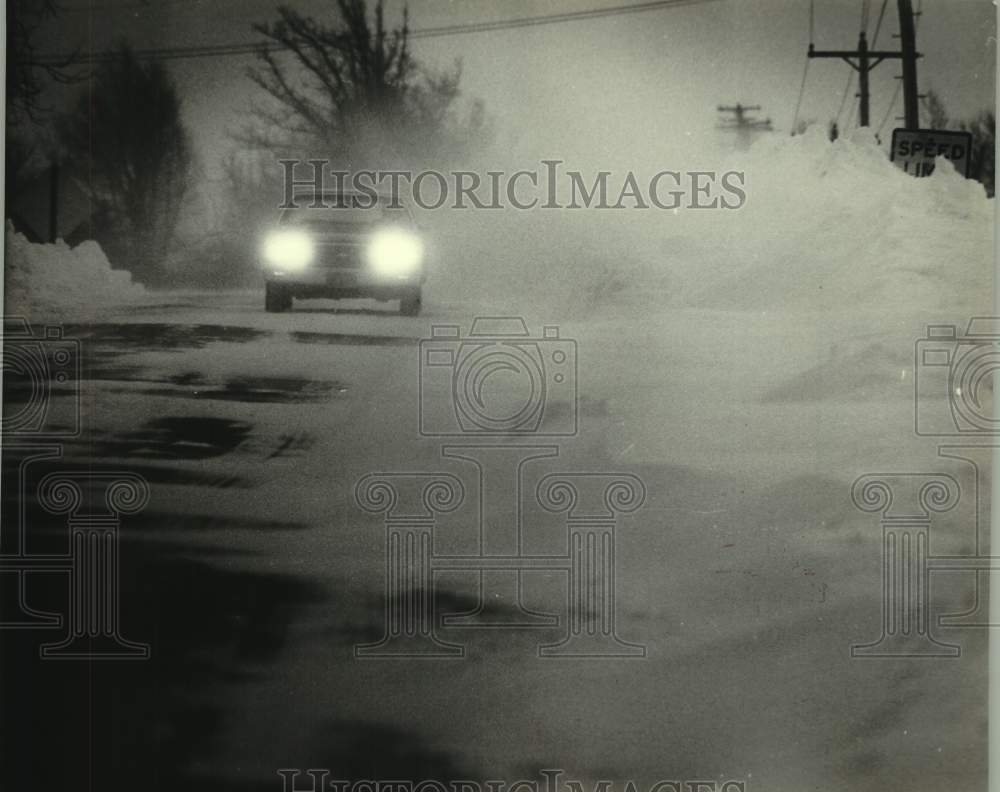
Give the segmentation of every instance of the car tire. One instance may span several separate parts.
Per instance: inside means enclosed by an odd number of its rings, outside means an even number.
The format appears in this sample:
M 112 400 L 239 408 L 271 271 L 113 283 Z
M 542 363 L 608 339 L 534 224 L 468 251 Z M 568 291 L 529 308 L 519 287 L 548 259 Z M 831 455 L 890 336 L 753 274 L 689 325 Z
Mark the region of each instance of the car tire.
M 422 307 L 421 292 L 418 290 L 409 294 L 400 299 L 400 307 L 399 311 L 401 316 L 415 317 L 419 315 Z
M 268 282 L 265 286 L 265 310 L 268 312 L 283 312 L 292 308 L 292 296 L 283 286 Z

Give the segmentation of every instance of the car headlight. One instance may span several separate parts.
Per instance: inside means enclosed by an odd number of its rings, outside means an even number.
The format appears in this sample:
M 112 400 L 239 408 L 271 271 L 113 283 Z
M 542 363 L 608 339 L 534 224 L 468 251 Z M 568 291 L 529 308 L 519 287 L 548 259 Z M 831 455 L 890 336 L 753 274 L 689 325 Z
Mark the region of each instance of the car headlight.
M 373 270 L 380 275 L 395 276 L 407 275 L 418 269 L 423 259 L 423 245 L 419 237 L 411 231 L 399 228 L 392 228 L 379 231 L 372 237 L 367 250 L 368 263 Z
M 314 254 L 314 247 L 309 235 L 301 231 L 291 230 L 285 230 L 272 233 L 265 240 L 263 248 L 263 257 L 270 264 L 276 267 L 286 269 L 302 269 L 311 262 Z

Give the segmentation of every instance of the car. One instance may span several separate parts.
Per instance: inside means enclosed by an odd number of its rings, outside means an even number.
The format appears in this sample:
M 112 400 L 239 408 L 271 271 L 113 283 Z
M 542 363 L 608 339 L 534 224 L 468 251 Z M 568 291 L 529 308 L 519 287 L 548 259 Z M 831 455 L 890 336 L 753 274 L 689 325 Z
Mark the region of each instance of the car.
M 423 284 L 425 280 L 424 247 L 422 236 L 409 208 L 386 194 L 342 192 L 292 200 L 296 207 L 283 208 L 274 227 L 265 234 L 258 256 L 265 275 L 265 311 L 282 312 L 292 309 L 295 298 L 373 298 L 380 301 L 399 300 L 399 312 L 405 316 L 417 316 L 421 309 Z

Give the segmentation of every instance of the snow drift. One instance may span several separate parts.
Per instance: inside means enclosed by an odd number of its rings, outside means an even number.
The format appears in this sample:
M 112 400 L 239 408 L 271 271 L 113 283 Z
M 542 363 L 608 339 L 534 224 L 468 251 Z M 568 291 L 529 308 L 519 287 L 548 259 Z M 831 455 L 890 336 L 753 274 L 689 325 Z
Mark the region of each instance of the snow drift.
M 980 183 L 959 176 L 947 160 L 939 159 L 933 176 L 919 179 L 908 175 L 890 163 L 867 129 L 831 144 L 820 129 L 798 138 L 764 140 L 750 150 L 746 166 L 749 199 L 736 223 L 722 224 L 705 251 L 707 259 L 689 296 L 693 302 L 727 308 L 774 309 L 784 306 L 807 309 L 863 307 L 989 310 L 992 282 L 993 204 Z
M 844 308 L 989 311 L 991 303 L 993 205 L 980 183 L 960 177 L 946 160 L 940 160 L 933 176 L 917 180 L 894 166 L 867 129 L 831 143 L 819 128 L 799 137 L 765 137 L 745 153 L 705 153 L 696 160 L 672 161 L 664 154 L 663 169 L 745 171 L 747 202 L 737 210 L 648 209 L 505 212 L 451 212 L 447 218 L 429 217 L 428 225 L 438 227 L 442 261 L 427 286 L 431 295 L 447 301 L 480 296 L 512 306 L 540 307 L 559 313 L 597 310 L 609 304 L 661 306 L 665 304 L 727 310 L 840 310 Z
M 86 241 L 72 249 L 61 241 L 51 244 L 34 244 L 8 224 L 6 231 L 4 308 L 8 316 L 22 316 L 32 319 L 87 319 L 115 308 L 140 302 L 147 292 L 141 285 L 133 283 L 129 271 L 113 270 L 100 246 L 95 241 Z

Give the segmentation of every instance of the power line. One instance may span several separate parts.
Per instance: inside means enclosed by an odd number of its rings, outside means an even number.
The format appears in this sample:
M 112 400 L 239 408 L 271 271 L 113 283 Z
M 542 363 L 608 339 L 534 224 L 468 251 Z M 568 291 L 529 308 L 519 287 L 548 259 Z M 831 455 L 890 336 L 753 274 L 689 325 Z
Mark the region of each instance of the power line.
M 634 4 L 552 14 L 490 21 L 439 26 L 411 30 L 408 35 L 412 39 L 420 39 L 489 32 L 589 20 L 717 2 L 721 0 L 648 0 Z M 271 42 L 261 41 L 237 43 L 196 46 L 153 48 L 135 51 L 136 57 L 143 60 L 163 60 L 214 57 L 226 57 L 286 50 L 285 46 Z M 105 52 L 89 52 L 76 55 L 75 62 L 92 63 L 115 57 Z M 67 56 L 53 54 L 40 58 L 39 63 L 60 61 Z
M 883 0 L 876 26 L 871 45 L 873 49 L 876 47 L 880 30 L 886 10 L 888 0 Z
M 720 1 L 718 0 L 648 0 L 636 4 L 555 14 L 489 22 L 460 24 L 415 30 L 410 33 L 412 38 L 424 38 L 517 28 L 593 19 L 691 5 Z
M 839 105 L 836 116 L 836 122 L 839 127 L 840 119 L 842 114 L 854 80 L 854 72 L 853 69 L 848 72 L 848 78 Z
M 792 134 L 795 134 L 798 122 L 799 115 L 803 99 L 810 61 L 806 59 L 803 71 L 798 97 L 796 104 L 792 127 Z
M 121 4 L 115 3 L 96 3 L 90 2 L 85 5 L 59 5 L 58 9 L 61 13 L 74 14 L 91 13 L 95 11 L 116 11 L 149 10 L 166 6 L 197 4 L 203 4 L 206 0 L 156 0 L 152 2 L 148 0 L 139 0 L 135 2 Z
M 795 108 L 791 130 L 792 135 L 796 135 L 799 115 L 804 95 L 810 60 L 808 55 L 805 60 L 798 96 Z M 814 10 L 815 0 L 810 0 L 809 13 L 809 32 L 808 30 L 810 48 L 814 39 Z
M 876 135 L 880 135 L 893 110 L 900 93 L 902 86 L 902 81 L 897 81 L 896 87 L 888 107 L 884 116 L 876 132 Z

